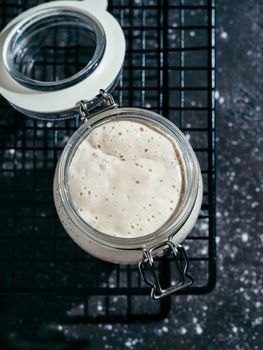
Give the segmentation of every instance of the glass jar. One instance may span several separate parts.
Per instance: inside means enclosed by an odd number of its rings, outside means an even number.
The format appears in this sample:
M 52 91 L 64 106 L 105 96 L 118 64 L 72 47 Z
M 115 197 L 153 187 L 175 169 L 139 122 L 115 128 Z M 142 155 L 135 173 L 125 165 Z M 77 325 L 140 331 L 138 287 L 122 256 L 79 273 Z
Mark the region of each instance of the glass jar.
M 189 285 L 193 281 L 187 272 L 188 262 L 184 249 L 179 245 L 190 232 L 195 224 L 201 207 L 203 189 L 200 168 L 195 154 L 183 133 L 172 123 L 160 115 L 144 109 L 134 108 L 118 108 L 110 96 L 102 92 L 101 99 L 109 98 L 111 103 L 106 104 L 106 109 L 88 117 L 77 131 L 72 135 L 64 149 L 56 169 L 54 180 L 54 198 L 57 211 L 64 228 L 73 240 L 84 250 L 100 259 L 119 264 L 139 263 L 139 268 L 144 279 L 153 287 L 151 296 L 158 298 L 171 293 Z M 160 229 L 148 235 L 134 238 L 127 238 L 115 237 L 102 233 L 84 221 L 75 209 L 68 188 L 68 177 L 71 161 L 76 151 L 85 138 L 98 127 L 106 123 L 121 120 L 141 121 L 146 125 L 155 127 L 171 137 L 177 144 L 183 160 L 186 184 L 186 189 L 179 207 L 175 215 Z M 171 250 L 182 274 L 181 279 L 177 285 L 163 290 L 154 270 L 154 260 L 167 252 Z M 144 272 L 148 264 L 151 268 L 153 275 L 156 279 L 154 287 Z
M 189 143 L 181 131 L 172 123 L 163 117 L 151 111 L 135 108 L 118 108 L 110 94 L 117 82 L 122 69 L 125 52 L 125 40 L 123 32 L 119 24 L 107 10 L 107 0 L 98 1 L 56 1 L 43 4 L 26 11 L 11 21 L 0 34 L 0 93 L 9 101 L 12 106 L 30 117 L 51 120 L 70 118 L 80 116 L 83 122 L 69 140 L 56 167 L 53 190 L 55 205 L 61 222 L 69 236 L 84 250 L 100 259 L 119 264 L 137 263 L 142 277 L 152 288 L 151 296 L 156 299 L 175 292 L 192 284 L 193 280 L 188 273 L 188 260 L 184 248 L 180 245 L 192 229 L 197 219 L 201 206 L 203 189 L 200 168 L 196 157 Z M 186 189 L 175 215 L 163 226 L 155 232 L 135 238 L 123 238 L 110 236 L 95 229 L 82 220 L 74 208 L 68 189 L 68 178 L 69 166 L 76 150 L 85 137 L 102 124 L 120 120 L 129 120 L 138 121 L 161 130 L 177 143 L 184 165 Z M 172 252 L 179 275 L 179 279 L 175 285 L 165 289 L 162 287 L 155 269 L 155 261 Z M 83 52 L 77 53 L 80 63 L 78 67 L 71 66 L 69 51 L 79 45 L 83 48 Z M 64 68 L 56 66 L 59 55 L 58 51 L 63 52 Z M 147 271 L 152 273 L 151 279 Z

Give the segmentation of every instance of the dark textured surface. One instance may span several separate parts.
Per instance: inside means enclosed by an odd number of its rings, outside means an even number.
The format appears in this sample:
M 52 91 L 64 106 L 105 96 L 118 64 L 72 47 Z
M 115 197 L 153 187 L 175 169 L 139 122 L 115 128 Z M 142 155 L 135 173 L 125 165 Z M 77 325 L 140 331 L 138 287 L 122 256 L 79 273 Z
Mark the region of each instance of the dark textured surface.
M 44 320 L 50 319 L 50 313 L 46 310 L 47 298 L 42 303 L 26 302 L 20 298 L 11 301 L 5 321 L 10 341 L 15 344 L 18 336 L 21 340 L 22 328 L 24 337 L 43 337 L 54 334 L 52 349 L 74 349 L 77 344 L 79 349 L 158 349 L 162 346 L 168 349 L 263 349 L 262 325 L 263 319 L 262 294 L 263 290 L 262 273 L 262 244 L 263 240 L 261 207 L 262 207 L 262 127 L 263 96 L 262 85 L 263 18 L 261 1 L 218 1 L 217 22 L 217 65 L 218 69 L 217 80 L 217 105 L 218 127 L 217 131 L 218 173 L 217 191 L 218 273 L 216 289 L 210 294 L 202 296 L 180 296 L 172 298 L 172 307 L 169 317 L 163 321 L 149 324 L 115 324 L 99 325 L 83 324 L 76 326 L 65 326 L 61 317 L 66 312 L 62 308 L 48 329 Z M 61 308 L 67 306 L 66 298 L 58 299 Z M 18 348 L 27 350 L 36 348 L 33 344 L 30 348 L 26 345 Z M 71 309 L 71 299 L 66 310 Z M 78 298 L 74 301 L 78 306 Z M 48 349 L 46 344 L 42 349 Z M 7 307 L 5 299 L 3 304 Z

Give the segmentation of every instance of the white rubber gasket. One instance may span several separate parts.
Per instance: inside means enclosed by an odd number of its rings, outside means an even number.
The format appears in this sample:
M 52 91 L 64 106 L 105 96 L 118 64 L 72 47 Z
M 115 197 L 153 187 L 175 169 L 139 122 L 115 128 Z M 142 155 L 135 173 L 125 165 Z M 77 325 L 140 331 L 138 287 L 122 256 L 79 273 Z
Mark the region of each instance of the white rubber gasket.
M 10 103 L 23 110 L 39 113 L 56 113 L 74 109 L 81 100 L 93 100 L 101 89 L 107 90 L 113 83 L 120 72 L 123 64 L 125 53 L 125 39 L 122 29 L 117 21 L 107 10 L 107 1 L 103 0 L 86 0 L 84 1 L 54 1 L 36 6 L 24 12 L 11 21 L 3 30 L 0 35 L 0 92 Z M 93 72 L 83 80 L 72 86 L 56 91 L 45 91 L 33 90 L 18 83 L 8 72 L 5 67 L 4 60 L 4 48 L 7 46 L 14 34 L 23 23 L 40 11 L 52 9 L 61 9 L 61 8 L 80 12 L 96 19 L 101 25 L 105 33 L 106 38 L 106 42 L 104 54 L 99 64 Z

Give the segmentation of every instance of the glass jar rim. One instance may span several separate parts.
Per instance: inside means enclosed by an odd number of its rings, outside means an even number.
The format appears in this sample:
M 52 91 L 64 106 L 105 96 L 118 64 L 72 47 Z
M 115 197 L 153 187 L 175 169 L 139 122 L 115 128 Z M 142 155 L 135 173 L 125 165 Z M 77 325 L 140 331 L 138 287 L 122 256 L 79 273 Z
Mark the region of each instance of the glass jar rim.
M 194 206 L 197 197 L 199 180 L 199 165 L 195 154 L 190 144 L 182 132 L 173 123 L 157 113 L 145 109 L 129 108 L 118 108 L 100 113 L 90 118 L 79 127 L 70 138 L 64 149 L 59 161 L 58 174 L 58 183 L 61 199 L 68 216 L 81 232 L 91 239 L 97 241 L 101 244 L 114 248 L 125 249 L 138 249 L 156 244 L 166 238 L 173 236 L 184 224 L 190 215 Z M 99 231 L 84 221 L 79 215 L 75 209 L 71 199 L 67 184 L 67 176 L 69 167 L 72 159 L 80 143 L 97 127 L 111 121 L 122 120 L 126 120 L 142 121 L 147 125 L 151 124 L 156 127 L 165 132 L 175 140 L 185 164 L 186 188 L 184 196 L 181 204 L 173 218 L 156 231 L 140 237 L 129 238 L 123 237 L 114 237 Z
M 96 18 L 90 14 L 81 12 L 76 9 L 69 9 L 58 7 L 51 7 L 53 8 L 41 9 L 33 14 L 34 15 L 20 22 L 18 27 L 12 33 L 12 35 L 6 47 L 3 52 L 3 57 L 5 68 L 13 78 L 20 84 L 37 91 L 54 91 L 64 89 L 74 85 L 83 80 L 93 72 L 99 64 L 102 59 L 106 45 L 106 36 L 103 27 L 97 18 Z M 13 59 L 13 53 L 19 44 L 17 43 L 26 32 L 30 28 L 37 24 L 41 24 L 41 21 L 54 17 L 58 17 L 60 16 L 64 16 L 68 17 L 68 20 L 77 19 L 83 28 L 92 30 L 94 32 L 96 39 L 96 45 L 94 53 L 92 57 L 85 67 L 76 73 L 69 77 L 58 81 L 43 81 L 34 79 L 19 71 L 16 66 Z

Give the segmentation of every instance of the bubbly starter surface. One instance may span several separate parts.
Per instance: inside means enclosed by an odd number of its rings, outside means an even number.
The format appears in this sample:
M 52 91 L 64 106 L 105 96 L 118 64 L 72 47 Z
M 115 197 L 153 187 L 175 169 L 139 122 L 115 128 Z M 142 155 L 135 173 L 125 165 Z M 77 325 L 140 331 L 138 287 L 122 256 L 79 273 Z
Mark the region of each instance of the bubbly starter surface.
M 147 235 L 161 228 L 175 213 L 184 192 L 185 179 L 181 157 L 175 142 L 160 130 L 136 121 L 123 120 L 109 122 L 93 130 L 79 146 L 70 164 L 68 182 L 70 195 L 76 210 L 82 219 L 97 230 L 109 235 L 119 237 L 137 237 Z

